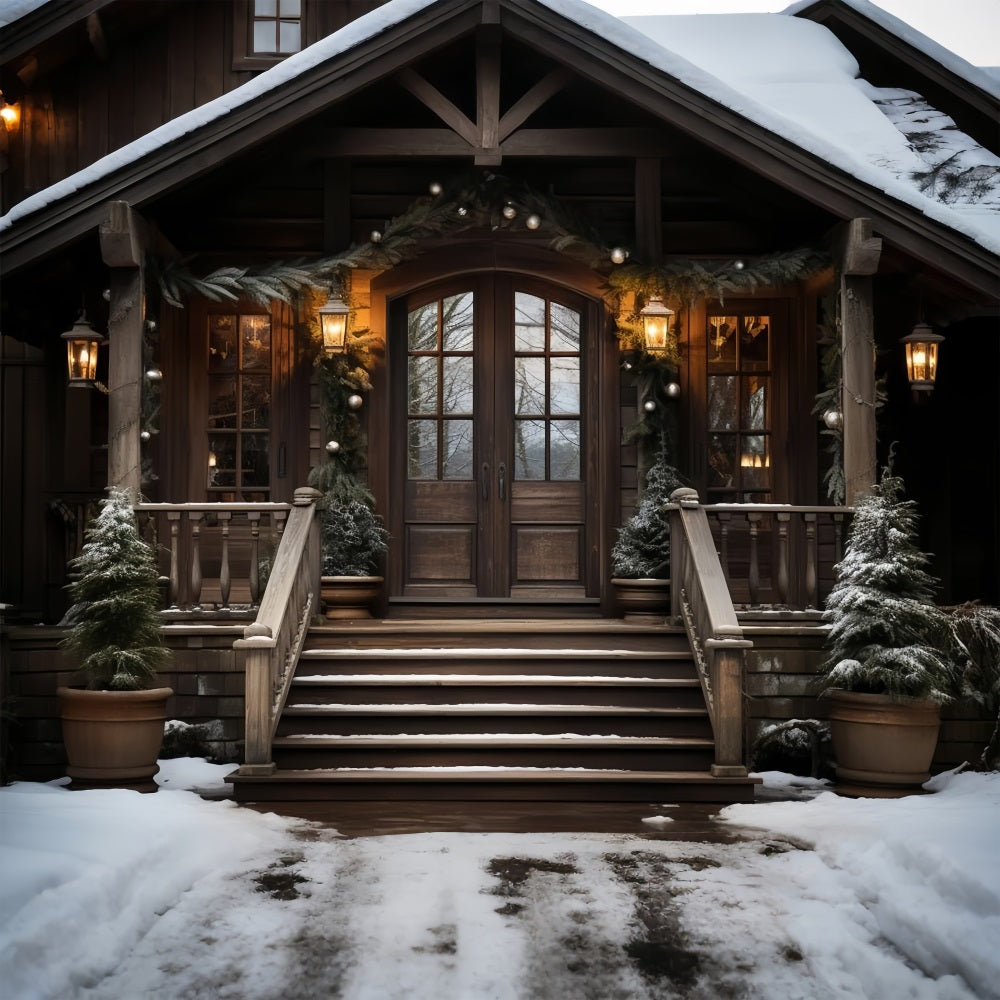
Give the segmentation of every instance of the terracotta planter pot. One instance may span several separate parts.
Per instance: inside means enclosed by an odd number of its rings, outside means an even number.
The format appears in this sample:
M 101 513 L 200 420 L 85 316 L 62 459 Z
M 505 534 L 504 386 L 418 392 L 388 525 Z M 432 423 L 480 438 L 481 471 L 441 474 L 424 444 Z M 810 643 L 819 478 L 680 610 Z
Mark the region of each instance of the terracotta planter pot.
M 321 594 L 327 619 L 336 620 L 372 618 L 371 608 L 381 595 L 383 582 L 383 576 L 323 576 L 321 580 Z
M 670 612 L 670 583 L 669 579 L 647 578 L 613 578 L 612 583 L 615 589 L 617 610 L 625 619 L 636 621 L 654 621 L 662 623 Z
M 844 783 L 886 788 L 915 789 L 928 780 L 940 725 L 940 705 L 927 701 L 897 702 L 887 696 L 835 690 L 827 694 L 832 706 L 830 716 L 832 740 L 838 780 Z
M 166 687 L 137 691 L 95 691 L 60 687 L 58 691 L 64 741 L 69 763 L 65 772 L 73 779 L 73 787 L 126 787 L 146 791 L 156 791 L 157 787 L 153 779 L 158 770 L 157 758 L 162 745 L 167 701 L 174 691 Z

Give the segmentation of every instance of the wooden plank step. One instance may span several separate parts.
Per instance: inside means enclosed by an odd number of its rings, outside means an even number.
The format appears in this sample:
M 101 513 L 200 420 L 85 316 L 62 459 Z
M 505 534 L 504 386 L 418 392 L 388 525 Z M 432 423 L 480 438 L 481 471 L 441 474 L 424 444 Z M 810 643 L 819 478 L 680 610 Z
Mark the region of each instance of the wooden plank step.
M 287 716 L 410 716 L 466 716 L 470 715 L 511 716 L 557 715 L 564 716 L 611 716 L 653 718 L 658 717 L 667 718 L 678 715 L 708 714 L 705 709 L 662 707 L 641 707 L 612 705 L 560 704 L 527 704 L 478 702 L 470 703 L 426 704 L 420 703 L 396 704 L 383 703 L 359 705 L 337 703 L 325 705 L 303 704 L 286 705 L 283 714 Z
M 573 802 L 624 801 L 653 803 L 695 801 L 720 803 L 752 802 L 759 779 L 750 777 L 730 778 L 715 777 L 708 770 L 688 771 L 656 771 L 580 768 L 438 767 L 430 768 L 400 768 L 300 769 L 279 771 L 268 777 L 229 776 L 239 802 L 328 800 L 351 801 L 532 801 L 565 802 L 569 808 Z
M 402 749 L 431 747 L 437 749 L 480 747 L 511 747 L 536 749 L 561 747 L 660 749 L 679 748 L 706 748 L 715 746 L 712 739 L 684 737 L 634 737 L 570 734 L 553 735 L 493 733 L 471 734 L 367 734 L 344 736 L 303 735 L 275 737 L 273 747 L 301 747 L 308 745 L 320 748 L 365 748 L 373 746 Z
M 600 675 L 521 674 L 405 674 L 399 673 L 363 674 L 296 674 L 291 681 L 293 687 L 383 686 L 432 687 L 485 687 L 504 686 L 527 687 L 550 686 L 568 687 L 581 686 L 608 687 L 656 687 L 681 690 L 700 686 L 698 679 Z

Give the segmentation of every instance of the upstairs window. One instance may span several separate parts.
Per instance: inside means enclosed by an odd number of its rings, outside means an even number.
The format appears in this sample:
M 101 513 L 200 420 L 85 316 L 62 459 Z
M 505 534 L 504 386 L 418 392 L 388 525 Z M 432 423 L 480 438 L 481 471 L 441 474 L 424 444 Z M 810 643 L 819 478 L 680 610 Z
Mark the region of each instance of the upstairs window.
M 306 45 L 305 0 L 234 0 L 234 49 L 233 68 L 237 70 L 254 70 L 268 68 L 289 55 L 298 52 Z
M 302 46 L 302 21 L 301 0 L 252 0 L 252 43 L 254 55 L 286 55 L 299 51 Z

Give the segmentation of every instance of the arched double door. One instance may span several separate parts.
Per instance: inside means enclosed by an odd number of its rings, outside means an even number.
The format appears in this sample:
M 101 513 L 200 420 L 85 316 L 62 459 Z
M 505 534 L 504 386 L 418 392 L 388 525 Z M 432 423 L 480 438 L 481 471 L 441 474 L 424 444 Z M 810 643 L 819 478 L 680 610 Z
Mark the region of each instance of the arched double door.
M 600 413 L 599 302 L 528 275 L 486 272 L 426 286 L 394 301 L 390 313 L 389 497 L 392 538 L 390 586 L 393 596 L 468 599 L 582 598 L 599 594 L 599 514 L 601 508 Z

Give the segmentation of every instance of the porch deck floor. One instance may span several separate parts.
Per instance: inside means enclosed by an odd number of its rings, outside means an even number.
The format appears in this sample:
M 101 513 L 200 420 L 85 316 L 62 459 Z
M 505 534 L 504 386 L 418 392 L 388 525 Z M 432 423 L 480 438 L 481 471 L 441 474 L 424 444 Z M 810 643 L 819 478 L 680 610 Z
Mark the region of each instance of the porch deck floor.
M 331 827 L 347 838 L 441 832 L 485 833 L 614 833 L 688 842 L 731 843 L 747 839 L 747 833 L 714 820 L 721 807 L 718 803 L 552 802 L 491 801 L 391 802 L 284 801 L 244 804 L 242 808 L 312 821 Z M 642 822 L 653 817 L 669 817 L 669 822 Z

